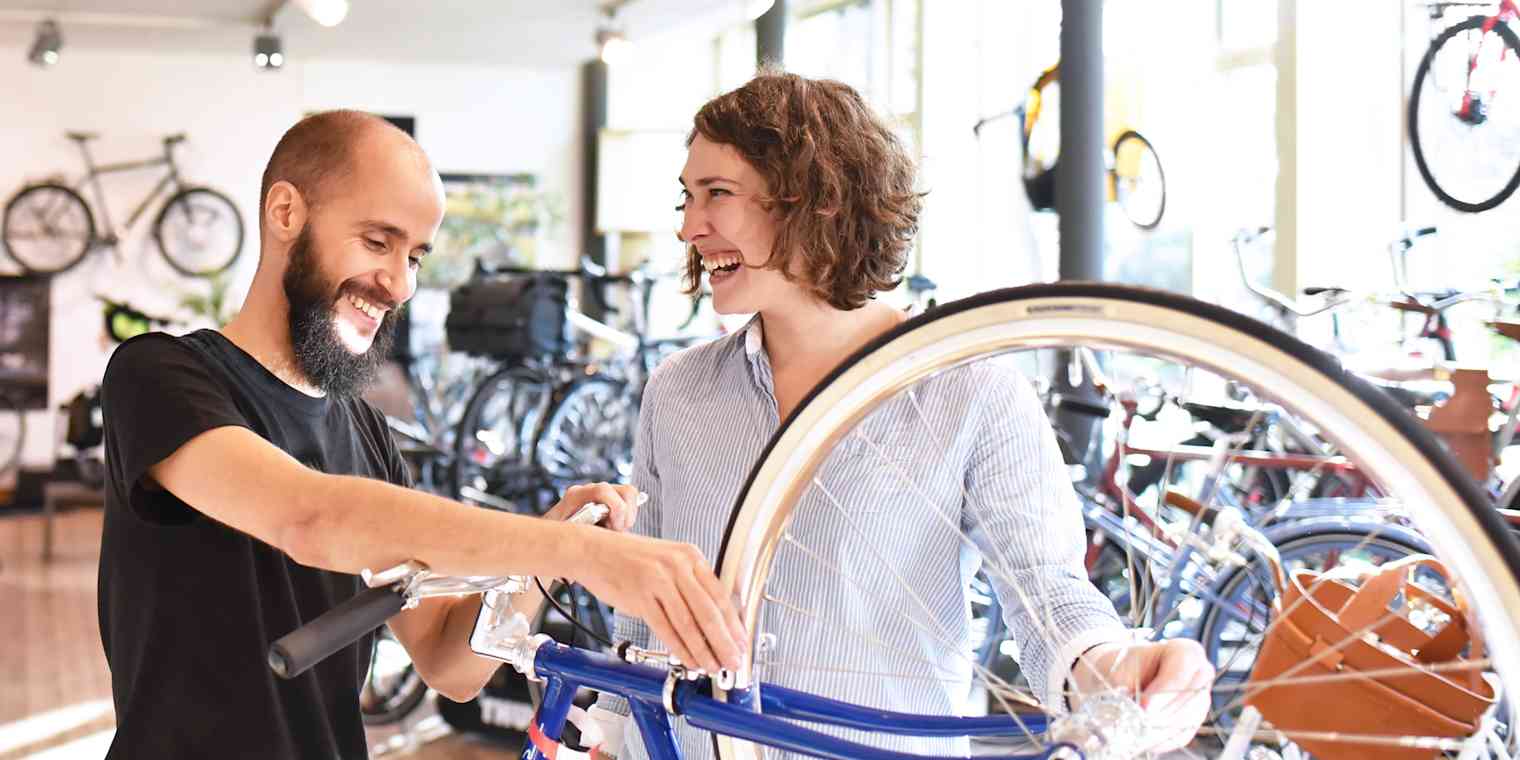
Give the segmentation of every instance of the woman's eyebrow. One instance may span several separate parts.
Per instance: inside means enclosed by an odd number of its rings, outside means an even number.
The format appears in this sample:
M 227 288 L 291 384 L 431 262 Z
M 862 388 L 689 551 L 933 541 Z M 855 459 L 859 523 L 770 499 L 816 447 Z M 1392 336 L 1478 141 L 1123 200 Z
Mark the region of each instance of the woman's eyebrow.
M 721 176 L 708 176 L 696 180 L 692 183 L 698 186 L 706 186 L 720 182 L 732 184 L 738 184 L 737 181 Z M 687 185 L 686 181 L 678 176 L 678 180 L 683 187 Z

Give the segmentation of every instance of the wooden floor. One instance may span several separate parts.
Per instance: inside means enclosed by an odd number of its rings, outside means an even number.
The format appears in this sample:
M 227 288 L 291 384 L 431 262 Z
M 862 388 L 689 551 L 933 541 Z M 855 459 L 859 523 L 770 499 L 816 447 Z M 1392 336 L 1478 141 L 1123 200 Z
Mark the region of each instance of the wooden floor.
M 99 508 L 66 511 L 58 517 L 53 561 L 42 562 L 43 519 L 35 515 L 0 515 L 0 708 L 0 760 L 23 758 L 65 760 L 101 758 L 110 744 L 114 723 L 109 676 L 100 643 L 96 613 L 96 584 L 101 518 Z M 489 760 L 518 757 L 518 748 L 450 733 L 428 702 L 399 727 L 370 729 L 371 757 L 405 757 L 420 760 Z

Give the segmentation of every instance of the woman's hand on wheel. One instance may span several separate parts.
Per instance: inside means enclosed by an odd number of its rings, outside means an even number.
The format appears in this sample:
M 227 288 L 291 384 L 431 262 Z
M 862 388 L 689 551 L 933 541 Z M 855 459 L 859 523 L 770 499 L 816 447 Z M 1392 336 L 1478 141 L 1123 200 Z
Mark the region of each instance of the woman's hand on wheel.
M 1171 639 L 1157 642 L 1117 643 L 1099 645 L 1084 653 L 1073 670 L 1072 681 L 1076 694 L 1069 700 L 1076 708 L 1082 696 L 1123 689 L 1138 701 L 1147 718 L 1151 750 L 1159 752 L 1179 750 L 1189 744 L 1207 717 L 1210 708 L 1215 671 L 1202 646 L 1192 639 Z
M 738 668 L 742 661 L 744 631 L 737 612 L 698 548 L 690 544 L 603 531 L 590 531 L 578 569 L 571 577 L 621 613 L 641 618 L 681 662 L 714 673 L 721 667 Z

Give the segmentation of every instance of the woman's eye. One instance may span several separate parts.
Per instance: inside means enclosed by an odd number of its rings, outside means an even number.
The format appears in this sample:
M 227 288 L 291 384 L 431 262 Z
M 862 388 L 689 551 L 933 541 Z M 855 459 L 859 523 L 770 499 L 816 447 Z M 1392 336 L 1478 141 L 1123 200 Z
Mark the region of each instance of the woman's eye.
M 373 251 L 382 251 L 386 249 L 386 244 L 382 241 L 378 241 L 374 239 L 365 238 L 364 240 L 366 247 Z

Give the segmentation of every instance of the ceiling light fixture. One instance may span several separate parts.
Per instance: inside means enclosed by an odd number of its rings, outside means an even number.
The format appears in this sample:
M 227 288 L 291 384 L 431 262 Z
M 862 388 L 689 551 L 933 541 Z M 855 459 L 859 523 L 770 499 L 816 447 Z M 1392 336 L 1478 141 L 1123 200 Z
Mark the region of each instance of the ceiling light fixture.
M 325 27 L 333 27 L 339 24 L 345 19 L 350 7 L 349 0 L 292 0 L 293 4 L 301 9 L 317 23 Z
M 49 67 L 59 62 L 62 44 L 61 32 L 57 22 L 50 18 L 39 23 L 33 43 L 28 53 L 28 61 L 40 67 Z
M 632 56 L 633 46 L 616 20 L 617 5 L 605 7 L 603 19 L 596 32 L 595 38 L 601 60 L 609 66 L 615 66 L 628 60 Z
M 278 70 L 282 68 L 285 61 L 281 37 L 270 32 L 258 34 L 254 39 L 253 58 L 256 67 L 262 70 Z
M 766 13 L 774 6 L 775 0 L 745 0 L 745 15 L 750 22 L 758 19 Z

